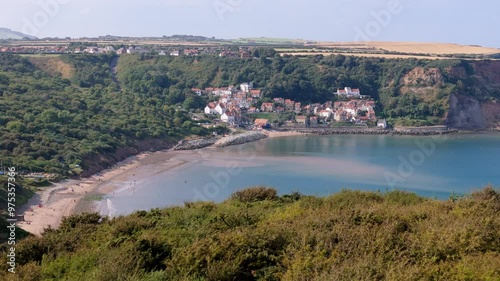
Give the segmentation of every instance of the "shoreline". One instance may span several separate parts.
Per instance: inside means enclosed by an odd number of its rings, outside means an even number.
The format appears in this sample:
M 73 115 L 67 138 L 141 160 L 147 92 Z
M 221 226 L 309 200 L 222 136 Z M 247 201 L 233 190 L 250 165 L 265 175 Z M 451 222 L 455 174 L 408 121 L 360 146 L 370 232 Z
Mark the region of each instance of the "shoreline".
M 64 217 L 68 217 L 74 214 L 78 206 L 88 197 L 97 195 L 96 192 L 102 185 L 112 181 L 122 173 L 129 171 L 137 167 L 141 160 L 147 158 L 149 153 L 143 153 L 130 157 L 117 163 L 110 168 L 97 173 L 88 178 L 76 179 L 67 179 L 57 183 L 53 183 L 53 186 L 36 192 L 34 196 L 25 204 L 20 208 L 21 214 L 24 215 L 25 221 L 17 225 L 21 228 L 35 235 L 39 236 L 46 227 L 56 228 L 60 225 Z
M 191 161 L 175 158 L 182 152 L 171 149 L 154 152 L 145 152 L 128 158 L 103 171 L 97 173 L 88 178 L 64 180 L 50 187 L 38 192 L 24 205 L 20 209 L 25 218 L 30 224 L 26 222 L 18 225 L 23 229 L 35 235 L 40 235 L 46 227 L 57 228 L 64 217 L 84 212 L 95 211 L 99 212 L 97 202 L 102 202 L 102 197 L 111 195 L 126 187 L 132 185 L 132 181 L 140 181 L 164 172 L 182 167 Z M 297 130 L 283 131 L 263 130 L 259 132 L 271 138 L 312 135 L 322 135 L 316 133 Z M 204 148 L 190 150 L 195 151 L 211 150 L 217 147 L 209 146 Z M 482 133 L 491 131 L 474 132 L 470 131 L 457 131 L 453 133 Z M 154 166 L 154 170 L 148 168 Z M 134 173 L 138 173 L 137 178 Z

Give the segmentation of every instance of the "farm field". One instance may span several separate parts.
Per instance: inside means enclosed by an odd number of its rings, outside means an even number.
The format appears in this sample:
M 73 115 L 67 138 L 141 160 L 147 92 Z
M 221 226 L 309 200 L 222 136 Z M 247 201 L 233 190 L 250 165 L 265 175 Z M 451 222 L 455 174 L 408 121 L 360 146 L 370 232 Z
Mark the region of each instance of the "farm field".
M 438 55 L 453 54 L 491 54 L 500 53 L 500 49 L 478 46 L 471 46 L 448 43 L 428 43 L 406 42 L 367 42 L 353 43 L 346 42 L 342 43 L 320 42 L 315 44 L 311 44 L 311 46 L 316 46 L 326 48 L 357 48 L 355 49 L 363 48 L 381 50 L 385 50 L 390 52 L 394 52 L 418 54 L 434 54 Z

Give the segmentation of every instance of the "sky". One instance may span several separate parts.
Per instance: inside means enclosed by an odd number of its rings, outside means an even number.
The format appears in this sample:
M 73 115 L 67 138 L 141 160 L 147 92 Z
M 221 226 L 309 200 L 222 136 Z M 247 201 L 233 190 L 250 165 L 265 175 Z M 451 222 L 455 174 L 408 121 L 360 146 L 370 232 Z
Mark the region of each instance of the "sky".
M 290 0 L 143 0 L 139 1 L 121 0 L 4 0 L 0 14 L 0 27 L 5 27 L 42 38 L 47 37 L 92 37 L 104 35 L 135 36 L 158 36 L 178 34 L 195 35 L 228 39 L 255 37 L 270 37 L 340 42 L 369 41 L 440 42 L 483 46 L 500 48 L 500 38 L 499 34 L 500 18 L 497 14 L 500 9 L 500 1 L 488 0 L 311 0 L 304 1 Z

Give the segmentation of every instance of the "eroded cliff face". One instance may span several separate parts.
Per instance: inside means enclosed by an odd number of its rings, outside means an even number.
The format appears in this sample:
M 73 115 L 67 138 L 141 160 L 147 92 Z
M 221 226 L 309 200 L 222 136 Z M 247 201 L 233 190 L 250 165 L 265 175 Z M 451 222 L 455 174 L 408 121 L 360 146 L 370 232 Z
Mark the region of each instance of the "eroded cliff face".
M 488 128 L 492 128 L 500 131 L 500 102 L 496 100 L 495 101 L 491 101 L 483 103 L 482 106 L 482 111 L 484 115 L 485 123 L 486 127 Z
M 450 98 L 450 108 L 447 114 L 446 123 L 449 127 L 463 129 L 471 130 L 476 129 L 484 129 L 486 126 L 485 118 L 484 116 L 482 107 L 478 100 L 472 97 L 464 95 L 452 94 Z
M 468 87 L 462 92 L 451 96 L 450 101 L 450 109 L 448 113 L 447 122 L 451 127 L 473 129 L 498 128 L 500 123 L 500 103 L 498 103 L 500 96 L 500 61 L 474 61 L 469 63 L 470 67 L 468 71 L 463 67 L 458 67 L 453 69 L 449 72 L 454 78 L 462 80 L 469 79 L 470 81 Z
M 470 61 L 458 66 L 446 68 L 447 69 L 417 67 L 406 74 L 400 82 L 401 84 L 400 93 L 405 94 L 410 93 L 415 94 L 421 98 L 422 102 L 431 101 L 438 98 L 443 86 L 455 85 L 454 90 L 445 94 L 443 102 L 449 97 L 449 108 L 444 117 L 444 123 L 453 128 L 470 130 L 500 127 L 500 61 Z
M 411 71 L 403 78 L 403 82 L 405 86 L 412 86 L 416 85 L 425 86 L 433 86 L 438 85 L 443 83 L 443 76 L 438 68 L 430 68 L 426 69 L 422 67 L 416 67 Z

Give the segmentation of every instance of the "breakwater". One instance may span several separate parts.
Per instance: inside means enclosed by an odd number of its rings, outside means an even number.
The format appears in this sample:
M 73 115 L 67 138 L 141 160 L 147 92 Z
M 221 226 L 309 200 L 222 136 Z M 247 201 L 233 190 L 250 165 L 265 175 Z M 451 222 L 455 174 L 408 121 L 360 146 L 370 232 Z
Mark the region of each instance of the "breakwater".
M 241 134 L 229 136 L 221 139 L 214 144 L 215 147 L 225 147 L 229 146 L 242 144 L 259 140 L 269 137 L 265 134 L 260 132 L 247 132 Z
M 182 140 L 172 149 L 175 150 L 191 150 L 204 148 L 210 146 L 211 146 L 217 142 L 220 138 L 215 137 L 213 138 L 204 139 L 188 140 Z

